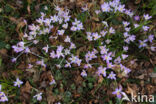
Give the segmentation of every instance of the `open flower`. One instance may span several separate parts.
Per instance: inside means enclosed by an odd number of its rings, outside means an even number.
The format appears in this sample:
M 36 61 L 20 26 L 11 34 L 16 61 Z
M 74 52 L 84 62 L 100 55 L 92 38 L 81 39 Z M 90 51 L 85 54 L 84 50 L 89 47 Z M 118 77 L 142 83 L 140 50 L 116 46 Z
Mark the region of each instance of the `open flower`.
M 18 77 L 14 83 L 14 87 L 15 86 L 21 87 L 19 86 L 23 84 L 23 82 L 21 80 L 20 81 Z
M 40 94 L 36 94 L 36 95 L 32 97 L 35 98 L 39 101 L 43 100 L 42 99 L 42 93 L 38 93 Z
M 86 71 L 84 69 L 81 73 L 82 78 L 83 77 L 86 77 L 87 75 Z
M 117 96 L 117 98 L 121 99 L 122 95 L 122 87 L 120 85 L 118 89 L 117 87 L 114 92 L 111 93 L 115 95 Z
M 109 79 L 116 80 L 116 76 L 115 78 L 116 74 L 115 75 L 113 71 L 112 70 L 108 77 Z

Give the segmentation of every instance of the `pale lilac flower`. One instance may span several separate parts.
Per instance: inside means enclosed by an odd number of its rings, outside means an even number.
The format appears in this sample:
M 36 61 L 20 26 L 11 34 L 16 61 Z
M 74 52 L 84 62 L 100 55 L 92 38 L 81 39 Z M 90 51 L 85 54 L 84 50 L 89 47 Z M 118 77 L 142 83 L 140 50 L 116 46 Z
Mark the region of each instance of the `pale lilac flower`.
M 4 92 L 1 91 L 2 87 L 0 84 L 0 102 L 4 102 L 8 101 L 8 99 Z
M 123 23 L 124 27 L 127 27 L 130 23 L 126 21 L 121 22 Z
M 114 92 L 111 93 L 115 95 L 120 99 L 121 99 L 122 95 L 122 89 L 121 85 L 118 89 L 117 87 Z
M 81 73 L 82 78 L 83 77 L 86 77 L 87 75 L 86 71 L 84 69 Z
M 80 65 L 82 60 L 77 58 L 75 62 L 79 67 Z
M 101 51 L 99 52 L 102 54 L 107 54 L 108 50 L 106 47 L 107 46 L 101 46 L 99 47 Z
M 26 47 L 24 52 L 26 53 L 30 53 L 30 51 L 29 47 Z
M 19 86 L 23 84 L 23 82 L 21 80 L 20 81 L 18 77 L 14 83 L 14 87 L 15 86 L 21 87 Z
M 112 41 L 109 39 L 108 38 L 105 42 L 107 43 L 105 44 L 108 44 Z
M 68 23 L 64 24 L 61 26 L 65 29 L 69 28 L 68 27 Z
M 64 53 L 65 55 L 69 55 L 70 54 L 70 50 L 68 49 L 64 49 Z
M 143 40 L 139 40 L 139 45 L 140 43 L 139 48 L 144 47 L 148 46 L 147 45 L 146 41 L 147 43 L 147 39 L 145 40 L 141 41 Z
M 140 19 L 140 17 L 138 16 L 134 16 L 134 20 L 139 21 Z
M 83 24 L 81 23 L 77 25 L 77 30 L 80 30 L 84 29 L 83 26 Z
M 156 51 L 156 47 L 152 46 L 150 47 L 151 51 Z
M 93 39 L 92 35 L 91 37 L 91 32 L 86 32 L 87 35 L 87 39 L 90 41 L 94 40 Z
M 97 74 L 100 75 L 102 74 L 104 78 L 105 76 L 106 78 L 106 68 L 101 66 L 99 67 L 98 68 Z
M 11 58 L 13 59 L 10 61 L 15 62 L 17 61 L 17 58 Z
M 148 38 L 148 39 L 151 43 L 154 39 L 154 35 L 149 35 Z
M 125 15 L 126 14 L 130 16 L 131 17 L 135 14 L 130 10 L 125 9 L 124 13 L 125 11 Z
M 77 56 L 71 55 L 73 56 L 68 59 L 71 61 L 71 63 L 75 63 L 77 60 Z
M 107 32 L 108 31 L 103 31 L 105 30 L 101 31 L 100 34 L 103 36 L 101 37 L 105 37 L 105 36 Z
M 82 12 L 88 11 L 88 6 L 86 5 L 80 9 L 82 9 Z
M 71 42 L 70 47 L 68 48 L 73 49 L 77 48 L 76 47 L 76 45 L 75 44 Z
M 95 38 L 93 39 L 96 40 L 100 38 L 101 37 L 98 33 L 94 33 L 91 35 Z
M 123 34 L 125 38 L 129 37 L 130 35 L 129 36 L 128 32 L 124 32 L 124 34 Z
M 134 24 L 135 29 L 136 28 L 140 26 L 138 24 Z
M 130 42 L 130 38 L 126 38 L 128 39 L 124 39 L 125 42 L 129 44 Z
M 50 18 L 53 23 L 58 22 L 59 19 L 58 16 L 54 15 L 55 16 L 51 16 Z
M 125 11 L 125 5 L 119 5 L 117 9 L 118 11 L 123 12 Z
M 106 21 L 102 21 L 103 24 L 107 27 L 108 27 L 108 23 Z
M 97 15 L 102 11 L 99 10 L 95 10 L 95 12 Z
M 92 68 L 92 65 L 88 63 L 84 65 L 84 67 L 85 69 Z
M 127 32 L 129 32 L 131 28 L 130 27 L 126 27 L 125 30 Z
M 104 2 L 101 6 L 102 11 L 105 12 L 110 12 L 111 10 L 111 9 L 109 4 Z
M 71 64 L 67 61 L 66 60 L 65 68 L 70 67 L 71 69 Z
M 147 20 L 151 19 L 153 17 L 148 15 L 150 14 L 144 14 L 144 19 Z
M 109 79 L 116 80 L 116 76 L 115 78 L 116 74 L 115 75 L 113 71 L 112 70 L 108 77 Z
M 56 84 L 56 81 L 53 79 L 49 84 L 51 85 Z
M 71 40 L 69 36 L 66 36 L 65 40 L 63 41 L 66 42 L 71 42 Z
M 56 57 L 59 58 L 62 56 L 63 57 L 64 57 L 64 53 L 63 55 L 62 50 L 57 50 L 56 53 Z
M 58 35 L 63 35 L 65 31 L 66 30 L 58 30 Z
M 71 31 L 77 31 L 77 27 L 76 26 L 72 26 L 71 29 Z
M 110 33 L 114 34 L 115 33 L 115 29 L 112 28 L 112 26 L 109 30 L 109 34 Z
M 111 68 L 110 69 L 114 67 L 115 66 L 111 63 L 113 62 L 107 62 L 107 68 Z
M 38 65 L 42 65 L 40 66 L 46 67 L 46 64 L 44 64 L 44 60 L 42 59 L 41 61 L 37 61 L 36 64 Z
M 79 20 L 75 19 L 75 21 L 71 23 L 74 25 L 77 25 L 81 23 Z
M 53 50 L 50 54 L 51 59 L 52 58 L 56 58 L 55 50 L 54 52 Z
M 130 37 L 129 35 L 129 40 L 133 42 L 136 38 L 136 36 L 135 35 L 131 35 Z
M 46 6 L 45 5 L 44 10 L 48 10 L 48 7 Z
M 119 57 L 117 57 L 114 61 L 115 64 L 117 64 L 121 63 L 121 58 Z
M 111 59 L 112 61 L 111 53 L 108 53 L 108 54 L 101 56 L 103 60 L 107 61 L 108 63 Z
M 125 54 L 122 54 L 122 56 L 123 60 L 127 58 L 129 56 Z
M 33 43 L 36 44 L 40 41 L 38 40 L 33 40 Z
M 144 31 L 148 31 L 149 27 L 148 26 L 144 26 L 142 27 Z
M 123 46 L 123 50 L 127 52 L 128 50 L 128 46 Z
M 42 93 L 38 93 L 40 94 L 36 94 L 36 95 L 32 97 L 35 98 L 39 101 L 43 100 L 42 99 Z
M 4 102 L 8 101 L 8 99 L 5 94 L 5 93 L 0 91 L 0 102 Z
M 47 54 L 48 52 L 49 46 L 47 44 L 47 46 L 42 48 Z
M 32 64 L 28 64 L 28 68 L 30 69 L 34 66 Z
M 51 24 L 51 19 L 47 18 L 44 20 L 45 25 L 48 26 Z

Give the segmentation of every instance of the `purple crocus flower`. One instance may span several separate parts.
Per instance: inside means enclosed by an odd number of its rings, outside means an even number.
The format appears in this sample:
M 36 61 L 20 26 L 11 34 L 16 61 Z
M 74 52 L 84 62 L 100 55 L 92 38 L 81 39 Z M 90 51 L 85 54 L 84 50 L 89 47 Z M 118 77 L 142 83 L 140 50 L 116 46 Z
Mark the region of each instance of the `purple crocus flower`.
M 23 84 L 23 82 L 21 80 L 20 81 L 18 77 L 14 83 L 14 87 L 15 86 L 21 87 L 19 86 Z
M 148 40 L 147 39 L 145 40 L 141 41 L 143 40 L 139 40 L 139 45 L 140 43 L 139 48 L 144 47 L 148 46 L 147 45 L 146 43 Z
M 138 16 L 134 16 L 134 20 L 139 21 L 140 19 L 140 17 Z
M 86 77 L 87 75 L 86 71 L 84 69 L 81 73 L 82 78 L 83 77 Z
M 122 93 L 122 89 L 121 85 L 118 89 L 117 87 L 114 92 L 111 93 L 115 95 L 117 96 L 117 98 L 121 99 Z
M 116 76 L 115 78 L 116 74 L 115 75 L 113 71 L 111 71 L 111 72 L 108 77 L 108 78 L 114 80 L 112 79 L 116 80 Z
M 149 41 L 152 42 L 154 38 L 154 35 L 149 35 L 148 38 Z

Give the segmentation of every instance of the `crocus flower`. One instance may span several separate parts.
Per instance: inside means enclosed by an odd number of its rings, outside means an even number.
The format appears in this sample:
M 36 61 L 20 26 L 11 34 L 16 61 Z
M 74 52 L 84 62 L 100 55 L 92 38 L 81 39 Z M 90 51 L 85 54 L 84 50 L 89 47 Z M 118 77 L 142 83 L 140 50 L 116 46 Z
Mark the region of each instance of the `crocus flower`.
M 140 19 L 140 17 L 138 16 L 134 16 L 134 20 L 139 21 Z
M 19 86 L 23 84 L 23 82 L 21 80 L 20 81 L 18 77 L 14 83 L 14 87 L 15 86 L 21 87 Z
M 36 95 L 32 97 L 35 98 L 39 101 L 43 100 L 42 99 L 42 93 L 38 93 L 40 94 L 36 94 Z
M 114 92 L 111 93 L 115 95 L 117 96 L 117 98 L 121 99 L 122 95 L 122 89 L 121 85 L 118 89 L 117 87 Z
M 113 71 L 112 70 L 108 77 L 109 79 L 116 80 L 116 76 L 115 78 L 116 74 L 115 75 Z
M 65 42 L 71 42 L 69 35 L 68 37 L 67 35 L 64 41 Z
M 147 43 L 147 39 L 145 40 L 141 41 L 143 40 L 139 40 L 139 45 L 140 43 L 139 48 L 144 47 L 148 46 L 147 45 L 146 41 Z
M 154 38 L 154 35 L 149 35 L 148 38 L 149 41 L 152 42 Z
M 101 6 L 102 12 L 110 12 L 111 9 L 109 4 L 104 2 Z
M 144 19 L 147 20 L 151 19 L 153 17 L 148 15 L 150 14 L 144 14 Z
M 8 99 L 4 92 L 1 91 L 2 86 L 0 84 L 0 102 L 4 102 L 8 101 Z
M 53 79 L 49 84 L 52 85 L 56 83 L 57 82 Z
M 115 29 L 112 28 L 112 26 L 109 30 L 109 34 L 110 33 L 114 34 L 115 33 Z
M 151 51 L 156 51 L 156 47 L 152 46 L 150 47 Z
M 144 26 L 142 27 L 144 31 L 148 31 L 149 27 L 148 26 Z
M 81 73 L 82 78 L 83 77 L 86 77 L 87 75 L 86 71 L 84 69 Z
M 0 91 L 0 102 L 4 102 L 8 101 L 8 99 L 5 94 L 5 93 Z
M 49 46 L 47 44 L 47 46 L 42 48 L 47 54 L 48 52 Z

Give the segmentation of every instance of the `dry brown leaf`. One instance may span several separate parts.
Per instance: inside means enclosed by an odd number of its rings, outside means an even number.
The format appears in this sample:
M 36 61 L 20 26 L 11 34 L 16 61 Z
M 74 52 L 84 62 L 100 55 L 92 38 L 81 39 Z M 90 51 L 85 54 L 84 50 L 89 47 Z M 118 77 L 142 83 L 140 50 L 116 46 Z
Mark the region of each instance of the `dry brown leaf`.
M 128 93 L 126 94 L 132 94 L 132 92 L 135 97 L 137 94 L 137 90 L 136 92 L 137 88 L 133 89 L 135 88 L 131 88 L 129 84 L 127 84 L 128 87 L 126 92 Z M 134 85 L 134 87 L 135 87 L 135 86 Z
M 103 81 L 103 77 L 104 76 L 100 75 L 98 81 L 98 83 L 102 83 Z
M 0 55 L 1 57 L 5 56 L 9 56 L 7 54 L 7 50 L 5 49 L 0 49 Z
M 28 80 L 22 88 L 21 86 L 20 92 L 21 90 L 20 97 L 20 98 L 23 102 L 24 103 L 31 103 L 29 102 L 30 100 L 30 95 L 32 87 L 29 83 Z
M 138 4 L 142 1 L 140 0 L 136 0 L 135 3 L 136 4 Z

